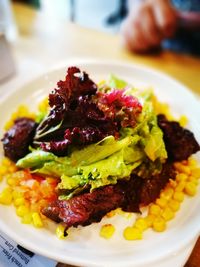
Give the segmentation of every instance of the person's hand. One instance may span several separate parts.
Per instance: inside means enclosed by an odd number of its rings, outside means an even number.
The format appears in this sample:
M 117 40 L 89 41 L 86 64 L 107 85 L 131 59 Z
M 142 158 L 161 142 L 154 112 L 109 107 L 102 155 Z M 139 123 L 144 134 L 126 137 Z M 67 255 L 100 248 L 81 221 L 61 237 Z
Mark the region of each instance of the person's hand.
M 172 37 L 176 30 L 177 22 L 177 15 L 176 11 L 170 4 L 169 0 L 145 0 L 139 2 L 137 6 L 132 7 L 127 18 L 124 22 L 121 30 L 125 45 L 129 50 L 142 53 L 150 50 L 153 48 L 158 47 L 163 39 L 167 38 Z

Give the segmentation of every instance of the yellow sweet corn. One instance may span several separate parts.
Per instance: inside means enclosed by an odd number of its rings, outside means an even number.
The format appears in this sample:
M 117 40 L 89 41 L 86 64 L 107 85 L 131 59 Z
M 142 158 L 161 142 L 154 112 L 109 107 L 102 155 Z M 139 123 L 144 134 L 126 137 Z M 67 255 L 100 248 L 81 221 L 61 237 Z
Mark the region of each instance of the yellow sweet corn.
M 175 212 L 179 210 L 180 208 L 180 202 L 177 201 L 173 199 L 171 199 L 170 201 L 169 199 L 168 205 L 171 210 Z
M 14 123 L 13 120 L 10 120 L 6 122 L 4 126 L 4 130 L 7 131 L 12 127 Z
M 175 189 L 175 192 L 182 192 L 184 190 L 186 183 L 185 181 L 180 181 L 177 185 Z
M 188 163 L 190 167 L 196 167 L 198 163 L 197 163 L 196 159 L 195 159 L 192 157 L 191 156 L 188 160 Z
M 22 217 L 21 222 L 24 224 L 31 224 L 32 222 L 32 213 L 30 212 L 26 214 Z
M 7 167 L 12 165 L 13 164 L 10 159 L 9 159 L 6 157 L 5 156 L 2 160 L 2 165 L 3 165 Z
M 7 172 L 7 167 L 3 165 L 1 165 L 0 168 L 0 175 L 2 176 L 6 174 Z
M 22 197 L 17 197 L 16 199 L 15 197 L 13 201 L 15 206 L 20 206 L 24 204 L 25 203 L 25 199 Z
M 41 112 L 46 112 L 48 108 L 49 104 L 48 106 L 48 98 L 44 98 L 39 104 L 38 106 L 38 110 Z
M 18 184 L 18 180 L 14 178 L 11 178 L 9 175 L 7 179 L 7 184 L 13 187 L 14 186 Z
M 40 228 L 43 227 L 43 223 L 39 213 L 37 212 L 33 212 L 32 215 L 33 224 L 36 228 Z
M 0 204 L 7 205 L 11 205 L 12 201 L 12 189 L 9 187 L 5 188 L 0 194 Z
M 198 181 L 197 178 L 193 177 L 194 176 L 189 176 L 187 181 L 190 182 L 195 183 L 193 184 L 198 185 Z
M 8 167 L 8 171 L 9 173 L 13 173 L 17 171 L 17 167 L 15 165 L 11 165 Z
M 199 179 L 200 177 L 200 168 L 195 168 L 191 170 L 191 175 L 196 178 Z
M 149 214 L 158 215 L 160 214 L 161 210 L 160 206 L 159 206 L 155 204 L 151 204 L 149 208 Z
M 177 182 L 186 181 L 188 177 L 189 176 L 184 173 L 178 173 L 176 176 L 176 180 Z
M 174 190 L 170 187 L 165 188 L 161 193 L 160 196 L 161 198 L 165 198 L 167 200 L 171 199 L 174 193 Z
M 111 224 L 106 224 L 102 226 L 100 232 L 100 236 L 106 239 L 108 239 L 112 237 L 115 231 L 115 227 Z
M 163 211 L 161 215 L 166 221 L 168 221 L 174 218 L 174 216 L 175 216 L 173 211 L 168 207 L 166 207 Z
M 152 214 L 148 214 L 145 218 L 145 219 L 147 223 L 148 227 L 151 227 L 153 223 L 154 219 L 155 221 L 156 216 Z
M 177 202 L 182 202 L 184 199 L 184 193 L 182 192 L 175 192 L 173 196 L 173 199 L 179 201 Z
M 197 192 L 197 186 L 192 182 L 187 182 L 185 186 L 185 190 L 184 190 L 186 194 L 190 196 L 194 196 Z
M 16 208 L 16 214 L 20 217 L 22 217 L 29 213 L 29 208 L 25 205 L 20 205 L 20 206 Z
M 142 231 L 146 230 L 148 227 L 147 220 L 146 222 L 145 218 L 140 218 L 136 219 L 136 220 L 134 224 L 134 228 L 135 227 L 141 230 Z
M 65 231 L 65 227 L 61 224 L 57 226 L 56 230 L 56 234 L 59 239 L 65 239 L 66 238 Z
M 179 120 L 180 125 L 183 127 L 185 127 L 186 126 L 188 122 L 188 118 L 184 115 L 182 115 Z
M 189 174 L 187 175 L 191 174 L 191 170 L 189 166 L 184 165 L 179 162 L 175 162 L 177 163 L 174 163 L 174 165 L 176 169 L 177 170 L 182 173 Z
M 156 199 L 156 204 L 162 208 L 166 207 L 167 204 L 167 200 L 164 198 L 160 198 Z
M 159 217 L 155 218 L 155 220 L 153 221 L 153 225 L 152 226 L 153 230 L 157 231 L 158 232 L 163 232 L 166 228 L 166 223 L 164 219 Z
M 12 195 L 13 199 L 15 200 L 17 198 L 23 197 L 23 193 L 21 191 L 13 190 Z
M 125 239 L 128 240 L 138 240 L 142 239 L 142 231 L 139 229 L 135 227 L 126 227 L 123 233 Z

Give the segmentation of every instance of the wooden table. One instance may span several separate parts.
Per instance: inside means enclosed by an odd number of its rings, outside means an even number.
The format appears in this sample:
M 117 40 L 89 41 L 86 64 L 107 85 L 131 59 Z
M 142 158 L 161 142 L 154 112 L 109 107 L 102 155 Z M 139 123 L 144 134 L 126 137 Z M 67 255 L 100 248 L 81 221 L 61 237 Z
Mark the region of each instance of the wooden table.
M 143 56 L 130 53 L 122 48 L 119 35 L 110 35 L 100 32 L 88 29 L 63 21 L 55 21 L 41 13 L 20 4 L 14 4 L 13 8 L 16 22 L 18 27 L 19 37 L 12 46 L 15 57 L 18 70 L 18 75 L 24 75 L 20 69 L 23 62 L 27 62 L 35 63 L 39 67 L 46 69 L 58 62 L 63 62 L 71 58 L 91 58 L 112 59 L 131 62 L 146 65 L 169 74 L 186 85 L 195 93 L 200 94 L 200 59 L 184 55 L 179 55 L 168 51 L 164 51 L 156 55 L 147 55 Z M 186 265 L 188 267 L 196 267 L 200 266 L 200 241 L 198 241 L 195 250 Z M 37 67 L 31 71 L 37 73 Z

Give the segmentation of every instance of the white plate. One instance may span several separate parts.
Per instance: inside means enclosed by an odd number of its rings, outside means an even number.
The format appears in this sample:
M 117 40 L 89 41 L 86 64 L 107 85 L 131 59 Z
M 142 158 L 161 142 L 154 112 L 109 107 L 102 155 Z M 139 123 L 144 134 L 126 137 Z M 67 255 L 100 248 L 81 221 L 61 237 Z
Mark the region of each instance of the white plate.
M 199 194 L 195 197 L 186 199 L 182 205 L 180 210 L 177 214 L 175 219 L 168 223 L 168 229 L 163 233 L 156 233 L 150 230 L 145 232 L 143 240 L 139 241 L 127 241 L 123 239 L 122 234 L 123 230 L 127 225 L 131 225 L 134 218 L 128 219 L 121 216 L 109 219 L 105 219 L 100 223 L 71 230 L 71 233 L 65 241 L 58 240 L 54 233 L 47 229 L 38 230 L 28 225 L 21 224 L 12 207 L 8 207 L 0 206 L 0 229 L 13 239 L 23 246 L 35 252 L 58 261 L 80 266 L 152 266 L 178 253 L 200 233 L 200 210 Z M 88 72 L 91 78 L 97 82 L 108 77 L 110 72 L 138 86 L 150 86 L 154 88 L 156 94 L 160 100 L 169 103 L 175 115 L 186 114 L 190 119 L 189 128 L 194 132 L 198 141 L 200 141 L 200 126 L 198 119 L 200 112 L 199 104 L 191 92 L 178 82 L 163 74 L 137 65 L 127 64 L 122 64 L 118 62 L 88 61 L 83 62 L 73 62 L 73 64 Z M 52 71 L 46 74 L 17 90 L 12 95 L 0 101 L 0 114 L 4 114 L 0 124 L 0 130 L 11 114 L 19 104 L 24 103 L 34 108 L 39 101 L 53 89 L 57 81 L 64 78 L 68 66 L 73 65 L 70 63 L 63 67 Z M 109 240 L 105 240 L 99 237 L 99 231 L 102 224 L 106 222 L 114 222 L 116 227 L 116 231 L 114 237 Z M 0 136 L 4 134 L 1 130 Z

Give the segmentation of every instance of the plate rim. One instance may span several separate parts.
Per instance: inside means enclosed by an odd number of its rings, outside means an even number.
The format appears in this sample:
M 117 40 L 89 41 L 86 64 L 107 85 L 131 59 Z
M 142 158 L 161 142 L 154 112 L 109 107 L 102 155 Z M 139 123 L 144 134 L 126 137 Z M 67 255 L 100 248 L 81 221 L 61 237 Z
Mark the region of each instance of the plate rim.
M 109 66 L 118 65 L 119 67 L 130 68 L 134 69 L 135 68 L 140 70 L 140 71 L 152 73 L 155 76 L 159 76 L 171 81 L 176 85 L 181 87 L 188 93 L 192 96 L 195 103 L 198 104 L 198 102 L 194 96 L 194 93 L 187 88 L 184 84 L 167 74 L 159 70 L 153 68 L 147 67 L 142 64 L 136 64 L 121 62 L 117 60 L 111 60 L 87 59 L 76 60 L 72 59 L 69 60 L 50 69 L 46 72 L 23 84 L 8 94 L 4 97 L 0 99 L 0 107 L 8 99 L 13 95 L 17 94 L 23 88 L 37 81 L 42 79 L 45 75 L 50 75 L 54 72 L 68 67 L 69 64 L 78 65 L 105 65 Z M 42 250 L 42 253 L 33 246 L 32 247 L 30 242 L 26 242 L 26 239 L 21 238 L 20 241 L 17 235 L 11 236 L 8 231 L 3 231 L 16 242 L 34 252 L 50 258 L 71 264 L 83 264 L 82 260 L 75 259 L 68 257 L 64 261 L 63 257 L 55 257 L 48 254 L 46 250 Z M 179 251 L 188 245 L 200 232 L 200 226 L 198 233 L 194 234 L 185 242 L 175 251 L 168 251 L 167 254 L 160 256 L 156 261 L 163 259 L 169 256 L 169 254 Z M 84 265 L 85 264 L 92 266 L 99 266 L 98 263 L 93 262 L 89 261 L 84 261 Z M 149 264 L 155 262 L 155 259 L 150 260 L 152 261 L 148 261 Z M 145 264 L 145 261 L 141 261 L 139 265 Z M 129 260 L 126 264 L 132 264 Z M 2 227 L 1 219 L 0 224 Z M 199 110 L 200 112 L 200 108 L 197 106 Z M 119 265 L 114 265 L 117 266 Z

